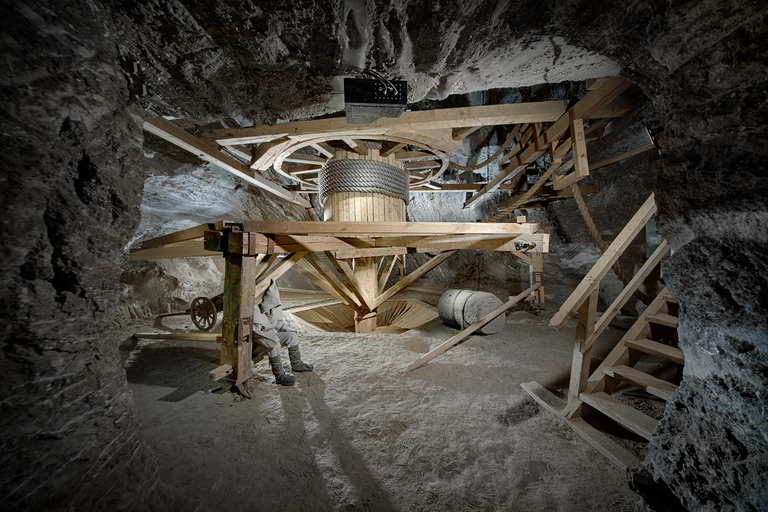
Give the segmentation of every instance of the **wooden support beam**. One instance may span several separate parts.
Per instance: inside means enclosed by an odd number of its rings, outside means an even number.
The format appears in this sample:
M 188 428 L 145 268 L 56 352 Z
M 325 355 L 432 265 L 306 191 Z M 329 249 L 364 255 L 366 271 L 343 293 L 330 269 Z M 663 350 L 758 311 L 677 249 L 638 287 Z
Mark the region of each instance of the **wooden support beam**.
M 214 223 L 206 223 L 175 232 L 165 235 L 141 241 L 140 248 L 143 249 L 165 246 L 179 242 L 192 240 L 204 237 L 205 231 L 212 230 L 222 230 L 224 225 L 230 221 L 222 220 Z
M 225 260 L 222 331 L 222 341 L 220 361 L 220 365 L 232 365 L 235 385 L 239 387 L 240 391 L 247 396 L 247 391 L 240 387 L 244 382 L 252 377 L 251 369 L 252 363 L 252 325 L 255 302 L 254 294 L 256 257 L 225 253 Z
M 392 236 L 474 234 L 503 235 L 536 233 L 540 225 L 535 223 L 521 224 L 493 224 L 471 223 L 427 222 L 379 222 L 379 223 L 323 221 L 291 221 L 279 222 L 245 221 L 243 225 L 243 231 L 257 233 L 291 235 L 325 235 L 354 237 L 359 236 L 373 237 Z
M 405 370 L 405 373 L 422 366 L 478 330 L 516 304 L 523 300 L 537 289 L 539 285 L 533 285 L 483 317 L 475 323 L 453 336 L 449 339 L 411 363 Z
M 482 128 L 482 126 L 471 126 L 473 127 L 454 128 L 452 131 L 452 140 L 460 141 L 467 137 L 476 131 Z
M 659 246 L 603 314 L 595 327 L 594 332 L 586 342 L 586 346 L 591 346 L 604 331 L 633 294 L 645 280 L 653 269 L 654 269 L 669 250 L 669 243 L 664 239 Z
M 358 300 L 363 304 L 366 309 L 370 310 L 372 309 L 371 304 L 373 298 L 369 297 L 363 292 L 363 288 L 352 268 L 346 261 L 336 258 L 332 252 L 329 251 L 325 252 L 327 258 L 336 269 L 346 280 L 348 287 L 355 295 Z
M 346 305 L 354 307 L 349 297 L 337 290 L 311 265 L 306 261 L 298 261 L 295 268 L 303 275 L 318 286 L 337 299 Z
M 378 257 L 393 255 L 407 254 L 408 250 L 406 247 L 388 247 L 361 248 L 340 250 L 334 251 L 334 257 L 338 260 L 345 260 L 361 258 Z
M 392 272 L 398 261 L 398 255 L 393 255 L 389 264 L 385 268 L 383 273 L 381 274 L 378 285 L 378 295 L 382 294 Z
M 579 401 L 579 396 L 586 388 L 588 379 L 590 375 L 591 347 L 586 345 L 586 341 L 590 338 L 594 331 L 599 289 L 595 288 L 580 306 L 578 312 L 578 320 L 575 339 L 573 347 L 573 351 L 568 398 L 569 402 L 567 409 L 571 409 L 566 417 L 580 416 L 580 408 L 572 406 Z
M 253 185 L 295 204 L 309 209 L 312 205 L 306 200 L 284 189 L 277 184 L 255 173 L 232 157 L 222 153 L 216 148 L 161 117 L 144 120 L 144 129 L 199 157 L 224 169 L 236 176 Z
M 433 153 L 417 151 L 402 151 L 395 154 L 395 161 L 409 161 L 428 160 L 436 158 Z
M 290 147 L 294 142 L 286 137 L 281 137 L 274 140 L 266 142 L 262 142 L 252 153 L 250 164 L 251 169 L 260 170 L 265 170 L 272 166 L 274 159 L 283 151 Z
M 520 384 L 523 390 L 535 400 L 538 404 L 551 413 L 558 419 L 573 429 L 578 435 L 620 469 L 624 472 L 629 468 L 641 462 L 634 455 L 580 418 L 569 419 L 563 416 L 561 412 L 565 407 L 565 402 L 536 382 Z
M 496 190 L 500 184 L 514 174 L 520 172 L 527 166 L 542 156 L 548 151 L 551 144 L 558 142 L 562 139 L 569 128 L 571 119 L 589 119 L 602 107 L 616 98 L 632 84 L 622 78 L 610 78 L 595 89 L 587 93 L 567 114 L 562 116 L 544 133 L 534 140 L 520 155 L 515 157 L 508 166 L 501 170 L 495 178 L 465 202 L 464 207 L 468 207 L 485 194 Z
M 335 149 L 328 144 L 323 142 L 313 143 L 309 145 L 321 154 L 330 159 L 335 156 Z
M 550 326 L 561 329 L 576 310 L 599 285 L 600 281 L 618 259 L 637 234 L 644 229 L 647 222 L 656 212 L 656 207 L 653 193 L 635 214 L 593 267 L 550 321 Z
M 347 302 L 353 304 L 358 307 L 362 307 L 364 302 L 359 299 L 357 295 L 351 290 L 347 286 L 338 276 L 336 273 L 325 265 L 316 253 L 307 253 L 307 260 L 321 277 L 325 279 L 331 287 L 333 287 L 338 293 L 347 298 Z
M 214 140 L 223 145 L 247 144 L 266 135 L 285 133 L 292 137 L 310 134 L 356 134 L 364 139 L 366 133 L 423 132 L 434 130 L 484 126 L 556 121 L 565 111 L 565 102 L 561 100 L 550 101 L 505 104 L 405 112 L 398 118 L 382 118 L 366 125 L 348 124 L 344 117 L 331 118 L 230 129 L 223 129 L 207 131 L 203 135 L 206 140 Z
M 222 257 L 222 252 L 211 251 L 204 249 L 204 240 L 190 240 L 159 247 L 130 249 L 130 258 L 132 261 L 165 259 L 187 257 L 203 257 L 207 256 Z
M 270 255 L 264 255 L 258 262 L 255 271 L 255 279 L 259 280 L 262 275 L 270 269 L 279 256 L 279 253 L 274 253 Z
M 384 147 L 380 151 L 380 156 L 384 157 L 388 157 L 390 155 L 399 151 L 408 144 L 402 143 L 394 143 L 394 142 Z
M 322 166 L 327 161 L 326 157 L 303 153 L 295 152 L 288 156 L 283 160 L 286 162 L 297 163 L 301 164 L 314 165 Z
M 298 253 L 289 254 L 283 259 L 272 269 L 264 273 L 264 274 L 256 285 L 254 295 L 258 297 L 262 295 L 270 285 L 272 280 L 276 280 L 284 274 L 306 255 L 306 252 L 296 252 Z
M 434 257 L 388 289 L 387 291 L 379 295 L 373 302 L 374 309 L 404 289 L 431 270 L 453 255 L 457 251 L 451 250 L 440 254 Z

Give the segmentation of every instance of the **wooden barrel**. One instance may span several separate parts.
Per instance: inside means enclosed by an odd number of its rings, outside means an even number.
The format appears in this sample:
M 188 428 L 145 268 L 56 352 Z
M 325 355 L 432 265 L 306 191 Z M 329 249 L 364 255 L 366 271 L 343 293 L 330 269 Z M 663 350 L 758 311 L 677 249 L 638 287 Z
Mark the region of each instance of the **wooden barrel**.
M 448 289 L 441 297 L 438 303 L 438 313 L 441 319 L 445 324 L 458 329 L 462 329 L 473 324 L 503 304 L 502 300 L 490 293 L 470 290 Z M 503 313 L 477 331 L 482 334 L 495 334 L 503 330 L 506 323 L 506 314 Z

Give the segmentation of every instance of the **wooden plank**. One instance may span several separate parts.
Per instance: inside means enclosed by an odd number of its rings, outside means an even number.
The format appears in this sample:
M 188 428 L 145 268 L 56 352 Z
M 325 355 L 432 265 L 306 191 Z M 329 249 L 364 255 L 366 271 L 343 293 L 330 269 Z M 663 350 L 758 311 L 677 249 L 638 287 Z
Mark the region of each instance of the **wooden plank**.
M 144 129 L 185 150 L 207 161 L 216 165 L 249 183 L 264 190 L 305 208 L 310 208 L 311 204 L 306 200 L 284 189 L 277 184 L 257 174 L 232 157 L 222 153 L 215 147 L 189 133 L 161 117 L 144 120 Z
M 467 208 L 485 194 L 496 190 L 500 184 L 514 174 L 519 172 L 527 166 L 545 154 L 549 149 L 550 145 L 561 140 L 569 128 L 570 119 L 588 119 L 603 106 L 614 99 L 632 84 L 621 78 L 612 78 L 606 80 L 602 85 L 587 93 L 567 114 L 560 117 L 549 129 L 530 144 L 520 155 L 515 157 L 508 166 L 501 170 L 495 178 L 464 203 L 464 207 Z
M 322 166 L 328 160 L 324 157 L 310 154 L 295 152 L 285 158 L 283 162 L 300 163 L 298 164 L 318 165 Z
M 254 273 L 255 275 L 255 279 L 259 280 L 260 276 L 270 268 L 280 255 L 278 253 L 274 253 L 268 256 L 264 255 L 258 262 Z
M 383 147 L 380 151 L 380 156 L 385 157 L 389 157 L 390 155 L 399 151 L 408 144 L 402 143 L 391 143 L 388 147 Z
M 363 303 L 352 290 L 351 291 L 343 281 L 336 275 L 334 271 L 329 268 L 322 262 L 317 254 L 311 253 L 307 253 L 307 259 L 308 261 L 321 277 L 322 277 L 341 295 L 347 298 L 349 303 L 354 303 L 357 307 L 361 307 Z
M 404 162 L 404 167 L 406 171 L 410 171 L 428 169 L 432 169 L 441 167 L 442 163 L 438 161 L 432 160 L 425 160 L 423 161 Z
M 189 241 L 185 241 L 162 247 L 130 249 L 130 259 L 133 261 L 165 259 L 187 257 L 203 257 L 207 256 L 222 257 L 223 253 L 216 251 L 209 251 L 204 249 L 204 240 L 193 240 Z
M 679 387 L 674 384 L 655 377 L 630 366 L 622 365 L 617 366 L 605 367 L 601 371 L 606 375 L 624 381 L 666 401 L 670 400 L 672 395 Z
M 658 421 L 646 415 L 626 404 L 603 392 L 590 393 L 582 393 L 580 399 L 585 403 L 593 407 L 623 426 L 629 430 L 639 435 L 647 440 L 650 440 L 658 422 Z
M 645 280 L 653 269 L 654 269 L 669 250 L 669 243 L 664 239 L 659 246 L 636 274 L 625 287 L 603 314 L 595 326 L 594 332 L 590 338 L 586 342 L 587 346 L 591 346 L 604 331 L 633 294 Z
M 346 305 L 354 307 L 350 299 L 338 291 L 330 284 L 306 261 L 299 261 L 296 265 L 296 270 L 318 286 L 337 299 Z
M 334 257 L 338 260 L 344 260 L 360 258 L 375 257 L 394 255 L 407 254 L 409 250 L 405 247 L 392 247 L 388 246 L 386 247 L 366 248 L 348 249 L 338 250 L 333 252 Z
M 137 333 L 133 334 L 132 338 L 143 339 L 178 340 L 179 341 L 207 342 L 221 342 L 221 335 L 217 333 L 203 332 L 188 332 L 186 333 Z
M 427 262 L 415 270 L 410 274 L 392 286 L 385 292 L 379 295 L 373 302 L 374 309 L 387 300 L 404 289 L 431 270 L 453 255 L 457 251 L 453 250 L 442 253 L 432 258 Z
M 264 170 L 272 166 L 274 159 L 284 150 L 294 143 L 286 137 L 281 137 L 272 141 L 262 142 L 252 153 L 250 164 L 251 169 Z
M 538 288 L 538 285 L 534 285 L 522 292 L 483 317 L 475 323 L 453 336 L 449 339 L 411 363 L 405 370 L 405 373 L 422 366 L 486 325 L 507 310 L 524 299 Z
M 209 372 L 209 379 L 213 381 L 218 381 L 228 376 L 233 373 L 234 370 L 231 364 L 226 364 L 217 367 Z
M 471 126 L 473 127 L 454 128 L 452 131 L 452 140 L 460 141 L 467 137 L 476 131 L 482 128 L 482 126 Z
M 565 111 L 565 102 L 561 100 L 505 104 L 405 112 L 398 118 L 382 118 L 366 125 L 348 124 L 345 117 L 340 117 L 230 129 L 209 130 L 203 133 L 204 140 L 214 140 L 222 145 L 247 144 L 266 135 L 285 133 L 292 137 L 310 134 L 322 135 L 349 134 L 347 138 L 360 137 L 365 138 L 365 134 L 391 134 L 403 132 L 423 132 L 433 130 L 513 124 L 556 121 Z
M 309 145 L 321 154 L 330 159 L 335 156 L 335 149 L 328 144 L 324 142 L 320 142 L 318 143 L 312 143 Z
M 390 222 L 370 224 L 358 222 L 316 221 L 290 221 L 278 222 L 246 221 L 242 223 L 244 231 L 267 234 L 302 235 L 363 236 L 369 237 L 386 236 L 393 236 L 473 234 L 485 234 L 489 235 L 506 234 L 532 234 L 537 232 L 540 224 L 534 223 L 521 224 L 511 223 L 498 224 L 482 223 L 417 222 Z
M 634 340 L 626 340 L 625 345 L 629 348 L 648 354 L 660 357 L 679 364 L 684 364 L 684 354 L 679 348 L 667 345 L 648 339 L 638 339 Z
M 398 261 L 397 254 L 391 258 L 391 262 L 389 264 L 385 269 L 385 271 L 381 274 L 378 285 L 378 294 L 381 294 L 383 292 L 386 285 L 392 272 Z
M 306 252 L 298 252 L 293 254 L 289 254 L 284 258 L 272 269 L 264 273 L 264 275 L 259 281 L 256 286 L 254 294 L 257 298 L 262 295 L 270 285 L 272 280 L 276 280 L 284 274 L 306 255 Z
M 656 207 L 653 193 L 630 220 L 601 257 L 550 321 L 550 326 L 561 329 L 589 294 L 598 286 L 600 281 L 618 259 L 637 234 L 644 229 L 647 222 L 656 212 Z
M 578 312 L 578 321 L 575 335 L 569 385 L 569 403 L 578 400 L 580 395 L 586 388 L 590 374 L 591 348 L 585 345 L 586 340 L 590 337 L 594 329 L 596 311 L 598 300 L 598 289 L 594 289 L 587 298 L 580 306 Z M 568 417 L 580 415 L 577 408 L 572 410 Z
M 589 168 L 584 130 L 584 120 L 576 118 L 578 119 L 572 119 L 570 124 L 571 138 L 570 136 L 573 146 L 573 152 L 574 172 L 581 177 L 585 177 L 589 175 Z
M 144 240 L 140 244 L 140 248 L 144 249 L 163 246 L 179 242 L 192 240 L 203 237 L 206 231 L 215 231 L 223 229 L 223 225 L 231 221 L 222 220 L 214 223 L 206 223 L 168 234 Z
M 435 158 L 435 155 L 433 153 L 417 151 L 402 151 L 395 154 L 395 159 L 400 162 L 407 161 L 429 160 Z
M 634 340 L 649 335 L 650 331 L 647 320 L 649 316 L 659 311 L 665 302 L 663 295 L 667 290 L 666 287 L 652 302 L 624 335 L 619 342 L 600 364 L 590 377 L 586 391 L 588 393 L 592 393 L 596 391 L 604 391 L 606 387 L 606 380 L 605 376 L 602 372 L 602 368 L 630 363 L 629 350 L 625 342 L 629 340 Z
M 670 327 L 674 328 L 678 328 L 679 319 L 671 315 L 659 313 L 648 317 L 649 322 Z
M 574 430 L 578 435 L 620 469 L 624 471 L 640 462 L 635 456 L 612 440 L 604 434 L 600 432 L 580 418 L 568 419 L 562 416 L 560 412 L 565 407 L 565 402 L 536 382 L 520 384 L 524 391 L 529 395 L 540 405 Z

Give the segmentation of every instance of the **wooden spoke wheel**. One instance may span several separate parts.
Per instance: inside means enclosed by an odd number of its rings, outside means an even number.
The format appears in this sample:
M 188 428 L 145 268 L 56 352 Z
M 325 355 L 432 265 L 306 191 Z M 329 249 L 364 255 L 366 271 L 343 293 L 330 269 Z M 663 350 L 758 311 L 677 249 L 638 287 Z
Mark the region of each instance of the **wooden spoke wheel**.
M 410 187 L 420 186 L 442 175 L 448 167 L 449 161 L 446 153 L 423 142 L 396 136 L 368 134 L 360 135 L 353 134 L 349 136 L 339 135 L 319 136 L 310 140 L 300 141 L 281 148 L 274 160 L 274 169 L 288 178 L 299 181 L 303 190 L 316 190 L 318 186 L 318 174 L 323 165 L 339 151 L 363 155 L 371 159 L 388 162 L 404 169 L 409 175 Z
M 207 297 L 198 297 L 193 300 L 190 309 L 191 318 L 196 327 L 201 330 L 208 331 L 215 325 L 217 318 L 217 309 L 213 301 Z

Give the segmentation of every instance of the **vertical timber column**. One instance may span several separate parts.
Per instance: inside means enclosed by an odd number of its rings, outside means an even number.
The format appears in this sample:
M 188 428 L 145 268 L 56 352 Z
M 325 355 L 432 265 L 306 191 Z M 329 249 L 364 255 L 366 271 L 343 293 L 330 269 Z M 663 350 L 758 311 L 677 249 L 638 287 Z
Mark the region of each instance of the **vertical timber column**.
M 220 356 L 220 365 L 230 364 L 233 369 L 235 384 L 239 385 L 251 377 L 252 357 L 252 327 L 255 298 L 256 257 L 248 254 L 248 234 L 240 232 L 225 232 L 223 245 L 225 261 L 221 355 Z
M 538 250 L 534 250 L 529 253 L 532 263 L 529 267 L 530 275 L 530 283 L 532 287 L 535 283 L 541 286 L 533 293 L 533 302 L 539 304 L 544 303 L 545 299 L 543 283 L 543 256 L 542 252 Z
M 404 222 L 406 218 L 406 202 L 408 198 L 408 189 L 409 177 L 402 164 L 395 159 L 394 155 L 381 156 L 378 149 L 367 149 L 365 154 L 337 151 L 334 158 L 325 164 L 319 175 L 320 194 L 324 207 L 324 220 L 372 223 L 389 222 Z M 369 257 L 353 259 L 353 269 L 366 303 L 371 305 L 378 294 L 378 271 L 377 258 Z M 355 332 L 374 332 L 377 324 L 376 311 L 363 306 L 355 312 Z

